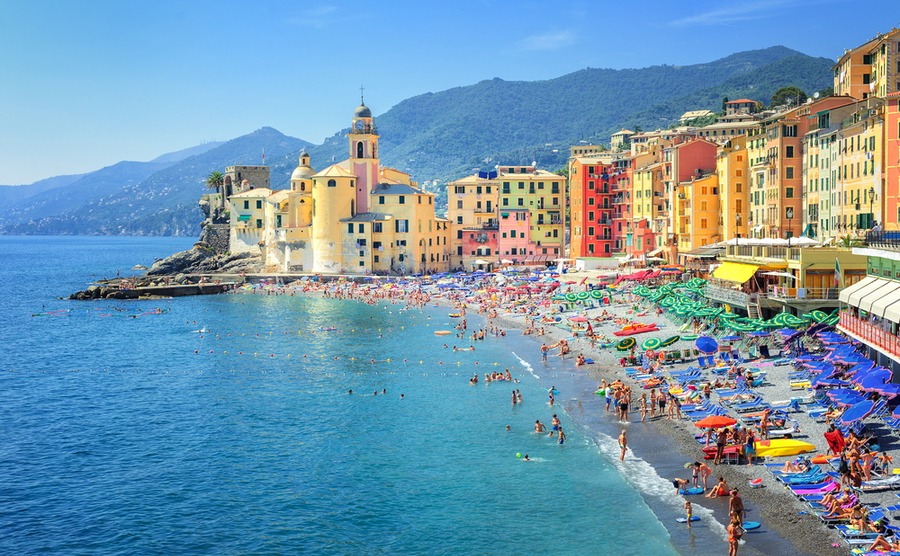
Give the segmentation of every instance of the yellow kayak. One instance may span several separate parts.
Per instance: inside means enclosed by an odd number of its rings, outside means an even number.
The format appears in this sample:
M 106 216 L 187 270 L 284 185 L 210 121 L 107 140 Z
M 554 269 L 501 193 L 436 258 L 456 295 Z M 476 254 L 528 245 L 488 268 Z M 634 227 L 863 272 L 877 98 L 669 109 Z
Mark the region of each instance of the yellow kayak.
M 772 457 L 791 456 L 803 453 L 813 452 L 817 449 L 813 444 L 793 439 L 774 439 L 770 440 L 760 440 L 755 442 L 755 455 L 758 457 Z

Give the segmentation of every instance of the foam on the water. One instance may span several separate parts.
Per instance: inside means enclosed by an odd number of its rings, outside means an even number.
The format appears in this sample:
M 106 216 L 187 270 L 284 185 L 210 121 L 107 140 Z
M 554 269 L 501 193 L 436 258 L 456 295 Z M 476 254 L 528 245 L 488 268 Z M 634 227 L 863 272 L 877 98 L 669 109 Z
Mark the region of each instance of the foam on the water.
M 525 368 L 527 372 L 537 379 L 540 379 L 541 377 L 535 373 L 533 366 L 513 351 L 512 354 L 519 362 L 521 366 Z
M 581 425 L 581 431 L 586 441 L 593 443 L 600 454 L 611 463 L 631 486 L 645 495 L 651 496 L 679 511 L 684 497 L 677 497 L 673 496 L 674 487 L 671 481 L 660 476 L 654 467 L 644 460 L 636 456 L 630 447 L 626 453 L 625 461 L 620 461 L 620 448 L 618 444 L 618 439 L 604 433 L 592 430 L 588 427 Z M 720 534 L 723 538 L 727 538 L 726 527 L 714 519 L 714 515 L 712 511 L 699 505 L 694 504 L 694 515 L 700 516 L 707 525 L 713 530 Z

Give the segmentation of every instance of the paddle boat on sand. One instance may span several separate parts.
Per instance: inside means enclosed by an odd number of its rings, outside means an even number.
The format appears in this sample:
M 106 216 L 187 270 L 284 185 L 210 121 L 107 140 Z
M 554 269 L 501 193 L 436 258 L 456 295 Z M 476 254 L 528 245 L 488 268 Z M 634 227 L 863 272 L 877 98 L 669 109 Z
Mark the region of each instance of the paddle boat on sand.
M 791 456 L 803 453 L 813 452 L 817 448 L 812 444 L 794 439 L 782 439 L 760 440 L 755 443 L 755 455 L 758 457 L 774 457 Z

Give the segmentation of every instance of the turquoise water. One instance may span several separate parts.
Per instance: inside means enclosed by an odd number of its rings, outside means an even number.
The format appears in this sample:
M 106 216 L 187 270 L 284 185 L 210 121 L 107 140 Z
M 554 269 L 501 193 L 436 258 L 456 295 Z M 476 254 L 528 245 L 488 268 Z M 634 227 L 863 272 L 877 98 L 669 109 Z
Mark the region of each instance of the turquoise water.
M 573 390 L 584 388 L 567 362 L 541 363 L 533 340 L 515 335 L 479 342 L 474 352 L 452 352 L 433 331 L 453 327 L 445 309 L 412 310 L 306 297 L 230 295 L 136 302 L 74 302 L 57 299 L 83 287 L 92 275 L 110 276 L 191 245 L 180 238 L 1 238 L 0 344 L 7 348 L 0 385 L 0 553 L 169 554 L 173 553 L 458 554 L 596 554 L 619 546 L 644 555 L 692 553 L 698 538 L 670 534 L 649 507 L 670 519 L 678 510 L 665 498 L 671 487 L 641 460 L 618 464 L 614 437 L 587 425 L 600 418 L 593 400 L 576 401 Z M 564 447 L 530 431 L 535 418 L 547 423 L 556 411 L 570 435 Z M 468 385 L 470 376 L 508 367 L 521 382 Z M 559 387 L 561 403 L 553 409 L 546 404 L 547 380 Z M 515 407 L 510 403 L 511 388 L 520 388 L 525 402 Z M 528 464 L 516 458 L 519 452 L 537 460 Z

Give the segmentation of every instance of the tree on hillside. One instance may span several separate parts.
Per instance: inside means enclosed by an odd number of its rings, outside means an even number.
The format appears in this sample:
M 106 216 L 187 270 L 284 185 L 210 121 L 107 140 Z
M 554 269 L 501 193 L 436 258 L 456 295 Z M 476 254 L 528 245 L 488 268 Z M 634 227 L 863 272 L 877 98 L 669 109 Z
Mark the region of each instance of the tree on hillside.
M 208 189 L 215 190 L 219 197 L 219 211 L 224 211 L 225 205 L 224 192 L 222 188 L 224 184 L 224 176 L 221 172 L 213 171 L 207 176 L 205 184 Z
M 808 96 L 806 93 L 797 87 L 793 86 L 779 88 L 772 96 L 770 104 L 770 107 L 783 106 L 781 105 L 798 106 L 807 100 Z
M 724 96 L 722 102 L 722 110 L 721 108 L 722 113 L 725 113 L 726 111 L 726 106 L 729 101 L 729 98 L 726 96 Z

